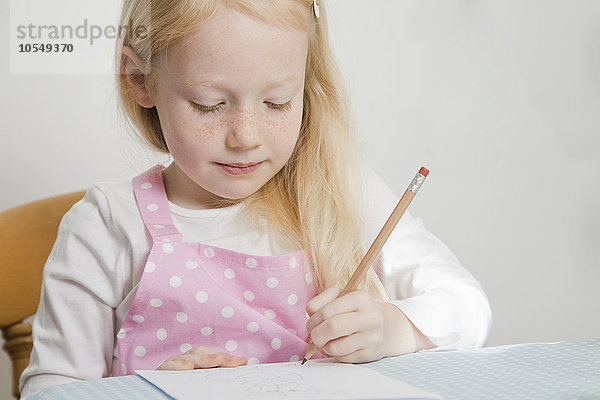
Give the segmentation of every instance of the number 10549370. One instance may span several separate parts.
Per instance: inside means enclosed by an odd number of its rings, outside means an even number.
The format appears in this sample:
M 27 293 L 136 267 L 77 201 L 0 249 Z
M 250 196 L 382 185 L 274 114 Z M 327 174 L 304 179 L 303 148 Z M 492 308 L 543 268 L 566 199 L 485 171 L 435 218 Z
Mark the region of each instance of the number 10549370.
M 56 44 L 48 43 L 35 43 L 33 44 L 27 43 L 23 44 L 19 44 L 19 53 L 69 53 L 73 52 L 74 48 L 73 44 L 67 43 Z

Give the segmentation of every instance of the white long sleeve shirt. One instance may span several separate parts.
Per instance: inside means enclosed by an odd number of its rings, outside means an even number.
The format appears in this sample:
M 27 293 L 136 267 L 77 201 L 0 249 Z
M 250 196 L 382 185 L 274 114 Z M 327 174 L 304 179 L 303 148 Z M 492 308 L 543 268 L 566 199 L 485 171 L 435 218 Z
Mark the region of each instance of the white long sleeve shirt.
M 34 345 L 29 365 L 21 376 L 20 387 L 22 397 L 46 387 L 83 379 L 95 379 L 109 376 L 119 367 L 116 337 L 132 303 L 152 242 L 140 216 L 133 193 L 132 182 L 98 183 L 88 190 L 84 198 L 73 206 L 61 222 L 56 241 L 44 269 L 40 304 L 33 323 Z M 406 211 L 376 259 L 384 285 L 393 302 L 430 341 L 439 347 L 462 349 L 484 346 L 491 328 L 491 313 L 486 295 L 479 284 L 440 240 L 426 230 L 420 218 L 414 218 Z M 174 223 L 186 242 L 200 242 L 245 253 L 260 255 L 281 255 L 298 250 L 280 248 L 267 232 L 254 230 L 237 217 L 240 206 L 206 210 L 189 210 L 170 203 Z M 367 246 L 373 241 L 396 205 L 399 198 L 371 168 L 366 168 L 365 184 L 364 237 Z

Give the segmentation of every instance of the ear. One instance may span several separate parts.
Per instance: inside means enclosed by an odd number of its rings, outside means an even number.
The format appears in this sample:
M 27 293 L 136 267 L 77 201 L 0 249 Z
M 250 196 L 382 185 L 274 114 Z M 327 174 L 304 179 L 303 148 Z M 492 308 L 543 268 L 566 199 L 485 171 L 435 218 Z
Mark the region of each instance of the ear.
M 121 54 L 121 60 L 120 73 L 124 74 L 128 87 L 137 103 L 144 108 L 151 108 L 155 106 L 155 104 L 151 97 L 145 84 L 146 76 L 146 70 L 144 64 L 130 46 L 123 46 Z

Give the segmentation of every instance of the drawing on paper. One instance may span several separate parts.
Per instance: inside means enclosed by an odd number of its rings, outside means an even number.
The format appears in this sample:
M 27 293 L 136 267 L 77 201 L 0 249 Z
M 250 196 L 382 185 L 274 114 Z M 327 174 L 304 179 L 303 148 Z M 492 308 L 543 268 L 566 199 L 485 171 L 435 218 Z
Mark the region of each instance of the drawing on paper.
M 324 395 L 338 395 L 342 393 L 335 391 L 322 390 L 313 385 L 304 383 L 303 376 L 297 373 L 274 369 L 264 370 L 232 369 L 234 370 L 223 370 L 206 373 L 205 378 L 215 382 L 227 383 L 239 385 L 247 391 L 249 397 L 254 398 L 284 398 L 287 396 L 293 396 L 305 393 Z

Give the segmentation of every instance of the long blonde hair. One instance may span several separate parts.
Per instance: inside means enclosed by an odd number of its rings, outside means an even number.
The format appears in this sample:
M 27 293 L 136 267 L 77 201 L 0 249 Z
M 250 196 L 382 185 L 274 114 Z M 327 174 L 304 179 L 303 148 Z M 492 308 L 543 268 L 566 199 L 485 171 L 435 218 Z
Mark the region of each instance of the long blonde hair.
M 351 117 L 349 98 L 341 80 L 339 71 L 329 45 L 326 8 L 320 0 L 320 19 L 313 15 L 313 0 L 125 0 L 120 25 L 128 27 L 116 47 L 116 65 L 119 76 L 117 81 L 121 112 L 145 142 L 159 152 L 168 153 L 156 108 L 142 108 L 130 93 L 123 73 L 121 52 L 124 45 L 131 47 L 145 64 L 149 71 L 164 63 L 169 44 L 191 32 L 215 13 L 220 6 L 226 5 L 262 22 L 279 27 L 305 31 L 309 39 L 304 92 L 303 116 L 298 140 L 290 159 L 278 173 L 254 194 L 242 200 L 241 213 L 261 229 L 266 226 L 277 242 L 286 248 L 303 248 L 309 258 L 319 292 L 328 287 L 344 287 L 365 254 L 367 243 L 363 242 L 362 215 L 362 168 L 366 164 Z M 383 286 L 372 269 L 362 287 L 379 299 L 388 299 Z M 146 75 L 146 86 L 152 88 L 153 74 Z

